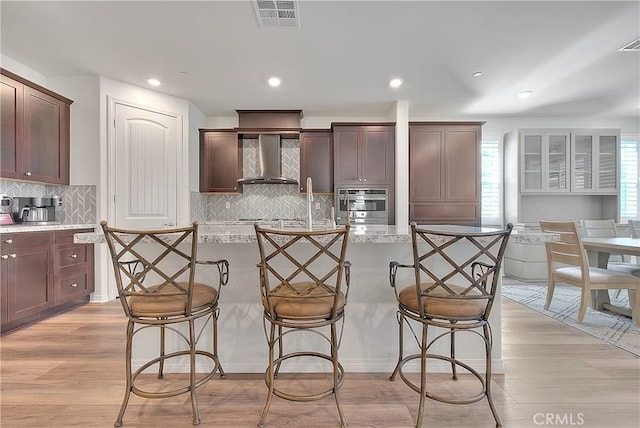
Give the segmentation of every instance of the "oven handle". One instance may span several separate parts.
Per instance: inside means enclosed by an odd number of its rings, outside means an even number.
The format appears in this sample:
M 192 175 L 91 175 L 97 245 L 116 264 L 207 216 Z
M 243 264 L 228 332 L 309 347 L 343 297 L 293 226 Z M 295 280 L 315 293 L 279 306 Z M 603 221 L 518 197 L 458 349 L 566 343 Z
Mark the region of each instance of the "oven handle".
M 341 200 L 346 200 L 347 202 L 351 200 L 365 201 L 369 201 L 373 200 L 377 201 L 382 200 L 387 200 L 387 197 L 383 196 L 373 196 L 359 195 L 355 195 L 351 196 L 350 194 L 345 192 L 346 193 L 341 193 L 339 197 L 340 197 Z

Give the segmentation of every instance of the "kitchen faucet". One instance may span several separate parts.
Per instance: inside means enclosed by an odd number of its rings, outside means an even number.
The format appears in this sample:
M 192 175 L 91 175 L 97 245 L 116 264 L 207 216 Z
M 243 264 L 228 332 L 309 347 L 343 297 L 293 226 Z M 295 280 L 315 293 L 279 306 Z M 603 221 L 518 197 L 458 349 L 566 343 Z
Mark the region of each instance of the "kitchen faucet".
M 308 211 L 308 217 L 307 222 L 308 230 L 312 230 L 312 203 L 314 199 L 313 197 L 312 184 L 312 179 L 311 177 L 307 177 L 306 186 L 307 199 Z

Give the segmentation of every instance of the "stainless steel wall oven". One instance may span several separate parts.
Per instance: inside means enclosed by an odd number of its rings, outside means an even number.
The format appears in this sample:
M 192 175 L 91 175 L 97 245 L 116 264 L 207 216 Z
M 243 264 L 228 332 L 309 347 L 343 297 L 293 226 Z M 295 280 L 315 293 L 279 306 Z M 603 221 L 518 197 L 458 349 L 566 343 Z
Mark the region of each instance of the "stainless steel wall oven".
M 348 222 L 355 224 L 388 224 L 389 219 L 388 196 L 388 190 L 385 188 L 337 188 L 335 194 L 336 220 L 336 224 L 344 224 Z

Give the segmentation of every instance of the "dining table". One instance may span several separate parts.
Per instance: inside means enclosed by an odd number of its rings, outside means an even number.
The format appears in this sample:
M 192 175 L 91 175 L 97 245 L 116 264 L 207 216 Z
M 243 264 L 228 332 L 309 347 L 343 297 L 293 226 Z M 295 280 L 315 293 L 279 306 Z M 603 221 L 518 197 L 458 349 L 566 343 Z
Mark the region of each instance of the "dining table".
M 584 237 L 582 240 L 583 246 L 587 252 L 593 252 L 597 254 L 597 266 L 606 270 L 610 254 L 632 255 L 640 259 L 640 238 L 622 237 Z M 617 306 L 612 304 L 607 290 L 594 290 L 592 293 L 593 308 L 597 310 L 607 310 L 628 316 L 632 316 L 629 308 Z M 630 304 L 633 304 L 632 299 L 630 299 Z

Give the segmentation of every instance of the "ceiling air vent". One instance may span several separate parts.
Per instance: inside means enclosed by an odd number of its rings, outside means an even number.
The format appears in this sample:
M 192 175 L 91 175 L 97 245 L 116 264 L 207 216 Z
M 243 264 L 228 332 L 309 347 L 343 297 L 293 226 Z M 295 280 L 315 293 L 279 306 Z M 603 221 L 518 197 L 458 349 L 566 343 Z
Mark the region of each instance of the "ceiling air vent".
M 260 27 L 288 27 L 299 28 L 298 0 L 254 0 L 254 6 L 258 21 Z
M 620 48 L 619 51 L 640 51 L 640 39 L 637 39 Z

